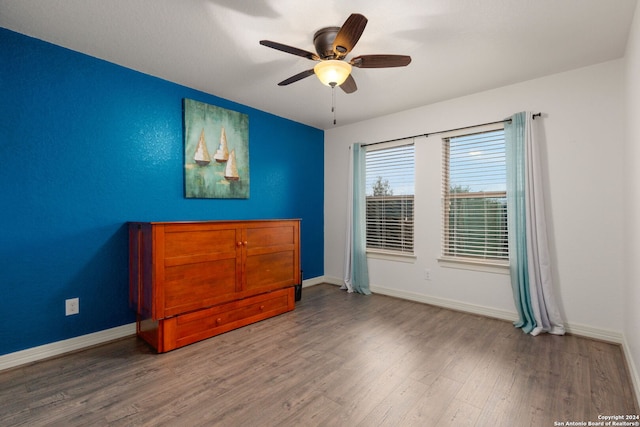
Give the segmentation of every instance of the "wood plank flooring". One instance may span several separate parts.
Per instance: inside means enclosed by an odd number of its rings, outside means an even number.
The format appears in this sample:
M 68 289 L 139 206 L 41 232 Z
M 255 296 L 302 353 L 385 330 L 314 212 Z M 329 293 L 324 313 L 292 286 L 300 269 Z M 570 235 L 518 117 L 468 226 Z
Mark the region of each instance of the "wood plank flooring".
M 0 426 L 8 426 L 388 426 L 556 426 L 568 421 L 598 421 L 598 415 L 639 414 L 619 346 L 572 336 L 527 336 L 507 322 L 378 295 L 367 296 L 348 294 L 329 284 L 305 288 L 295 311 L 158 356 L 143 342 L 133 337 L 0 373 Z

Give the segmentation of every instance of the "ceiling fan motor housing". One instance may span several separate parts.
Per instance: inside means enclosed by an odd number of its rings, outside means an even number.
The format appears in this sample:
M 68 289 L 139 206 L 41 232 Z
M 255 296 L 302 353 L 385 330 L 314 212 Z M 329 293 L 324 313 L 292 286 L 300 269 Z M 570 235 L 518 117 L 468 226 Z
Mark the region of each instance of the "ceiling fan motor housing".
M 316 51 L 319 57 L 323 59 L 335 59 L 337 55 L 336 54 L 333 49 L 333 44 L 340 27 L 326 27 L 317 31 L 314 36 L 313 41 Z

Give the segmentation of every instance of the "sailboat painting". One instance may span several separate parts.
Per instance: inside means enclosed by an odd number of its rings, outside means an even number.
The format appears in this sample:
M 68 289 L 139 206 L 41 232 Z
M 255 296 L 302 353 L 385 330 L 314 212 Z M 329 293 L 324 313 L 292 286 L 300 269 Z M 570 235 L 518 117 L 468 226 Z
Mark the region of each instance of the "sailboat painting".
M 205 139 L 204 129 L 203 129 L 200 136 L 196 150 L 194 156 L 194 161 L 199 165 L 203 166 L 209 164 L 211 160 L 207 147 Z
M 239 176 L 236 164 L 235 148 L 231 153 L 229 157 L 225 168 L 225 172 L 224 176 L 226 180 L 231 181 L 235 181 L 239 180 Z
M 224 127 L 222 127 L 220 139 L 220 144 L 214 155 L 214 159 L 218 162 L 223 163 L 221 162 L 226 162 L 229 158 L 228 144 L 227 142 L 226 135 Z
M 249 198 L 249 174 L 248 115 L 189 99 L 183 99 L 184 115 L 184 177 L 186 198 Z

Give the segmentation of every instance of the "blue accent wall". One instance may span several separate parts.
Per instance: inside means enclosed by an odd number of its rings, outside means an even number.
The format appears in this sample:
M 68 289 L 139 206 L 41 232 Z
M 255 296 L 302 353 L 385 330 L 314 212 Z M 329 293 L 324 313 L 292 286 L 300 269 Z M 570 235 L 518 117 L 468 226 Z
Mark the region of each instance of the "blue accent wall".
M 323 276 L 323 131 L 0 28 L 0 289 L 0 355 L 131 323 L 136 319 L 128 304 L 128 248 L 127 221 L 143 221 L 302 218 L 301 247 L 304 278 Z M 189 98 L 249 115 L 250 199 L 185 199 L 183 187 L 183 145 L 182 98 Z M 64 299 L 80 297 L 80 315 L 65 316 Z

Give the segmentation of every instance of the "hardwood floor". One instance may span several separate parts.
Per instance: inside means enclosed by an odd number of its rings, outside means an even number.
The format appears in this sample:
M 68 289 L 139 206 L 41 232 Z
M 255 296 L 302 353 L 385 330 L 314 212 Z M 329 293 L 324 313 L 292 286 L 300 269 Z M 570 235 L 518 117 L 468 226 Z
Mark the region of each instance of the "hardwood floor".
M 598 421 L 598 415 L 626 415 L 639 414 L 619 346 L 572 336 L 527 336 L 509 323 L 378 295 L 365 296 L 348 294 L 329 284 L 305 288 L 295 311 L 161 355 L 154 354 L 148 345 L 133 337 L 0 373 L 0 426 L 26 425 L 95 426 L 197 426 L 201 425 L 244 426 L 554 426 L 566 421 Z

